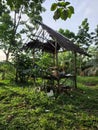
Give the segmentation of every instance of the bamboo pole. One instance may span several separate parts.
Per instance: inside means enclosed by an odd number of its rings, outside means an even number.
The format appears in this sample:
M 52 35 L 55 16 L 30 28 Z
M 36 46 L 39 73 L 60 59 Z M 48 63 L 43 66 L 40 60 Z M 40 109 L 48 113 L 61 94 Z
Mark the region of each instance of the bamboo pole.
M 59 83 L 58 70 L 58 55 L 57 46 L 57 42 L 55 42 L 55 65 L 57 68 L 56 72 L 57 70 L 57 83 L 59 87 Z
M 76 64 L 77 60 L 77 55 L 75 51 L 74 54 L 74 77 L 75 75 L 74 82 L 75 88 L 77 88 L 77 62 Z

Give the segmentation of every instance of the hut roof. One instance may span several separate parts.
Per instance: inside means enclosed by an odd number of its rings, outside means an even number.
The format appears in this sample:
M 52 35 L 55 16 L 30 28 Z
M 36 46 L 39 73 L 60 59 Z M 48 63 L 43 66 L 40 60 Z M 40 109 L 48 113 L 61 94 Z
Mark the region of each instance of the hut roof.
M 64 48 L 69 51 L 73 51 L 78 53 L 83 54 L 87 56 L 91 56 L 90 55 L 86 53 L 83 49 L 79 48 L 79 46 L 75 44 L 67 38 L 61 34 L 57 32 L 51 28 L 41 22 L 37 21 L 36 22 L 40 25 L 41 25 L 43 29 L 44 29 L 56 40 L 60 47 Z
M 33 40 L 27 43 L 26 46 L 25 46 L 22 48 L 26 50 L 30 48 L 31 49 L 41 49 L 43 51 L 51 53 L 55 53 L 55 48 L 57 52 L 60 48 L 60 47 L 58 43 L 57 44 L 56 49 L 55 46 L 55 41 L 51 40 L 49 40 L 46 42 L 42 42 L 37 39 L 35 40 Z
M 88 52 L 86 52 L 77 45 L 75 44 L 67 38 L 61 34 L 49 27 L 41 22 L 37 21 L 36 21 L 42 28 L 42 29 L 46 31 L 47 34 L 48 32 L 48 34 L 52 39 L 53 40 L 47 39 L 44 43 L 43 40 L 40 40 L 40 36 L 38 34 L 37 39 L 31 39 L 33 40 L 29 42 L 22 48 L 25 49 L 29 49 L 27 48 L 34 49 L 34 48 L 41 49 L 43 51 L 45 51 L 51 53 L 55 53 L 55 50 L 57 53 L 59 49 L 62 48 L 67 49 L 65 50 L 71 51 L 82 54 L 87 56 L 91 56 L 88 54 L 86 53 Z M 39 36 L 39 40 L 38 38 Z

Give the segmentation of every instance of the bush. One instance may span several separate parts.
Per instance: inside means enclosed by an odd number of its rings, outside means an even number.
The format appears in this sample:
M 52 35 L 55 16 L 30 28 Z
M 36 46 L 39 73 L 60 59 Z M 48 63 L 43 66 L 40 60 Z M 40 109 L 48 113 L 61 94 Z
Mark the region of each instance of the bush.
M 10 79 L 10 80 L 15 78 L 15 69 L 14 65 L 10 62 L 2 61 L 4 62 L 0 62 L 0 71 L 2 80 L 6 79 Z
M 16 81 L 22 82 L 21 83 L 29 81 L 28 80 L 28 79 L 32 73 L 33 63 L 32 58 L 31 58 L 25 54 L 19 54 L 15 57 L 14 62 L 16 70 Z

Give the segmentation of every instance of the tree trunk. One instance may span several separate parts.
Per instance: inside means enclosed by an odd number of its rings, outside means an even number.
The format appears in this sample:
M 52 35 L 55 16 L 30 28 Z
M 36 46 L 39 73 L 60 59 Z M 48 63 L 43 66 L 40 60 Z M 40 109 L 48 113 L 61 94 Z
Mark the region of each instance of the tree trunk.
M 9 59 L 9 53 L 7 53 L 6 56 L 6 61 L 10 60 Z
M 6 59 L 4 60 L 8 61 L 9 59 L 9 50 L 8 52 L 4 51 L 4 53 L 6 57 Z

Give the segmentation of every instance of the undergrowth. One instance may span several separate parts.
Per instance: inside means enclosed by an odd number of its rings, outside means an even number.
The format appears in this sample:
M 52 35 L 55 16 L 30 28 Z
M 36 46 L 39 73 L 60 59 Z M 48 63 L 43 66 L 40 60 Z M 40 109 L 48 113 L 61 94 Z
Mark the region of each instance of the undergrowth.
M 97 85 L 92 87 L 86 86 L 82 83 L 82 79 L 78 79 L 78 86 L 77 90 L 73 90 L 68 93 L 64 93 L 55 98 L 53 97 L 49 98 L 44 92 L 35 92 L 37 91 L 33 87 L 24 87 L 20 85 L 10 84 L 10 82 L 6 81 L 0 82 L 0 130 L 97 130 L 98 128 L 98 83 Z

